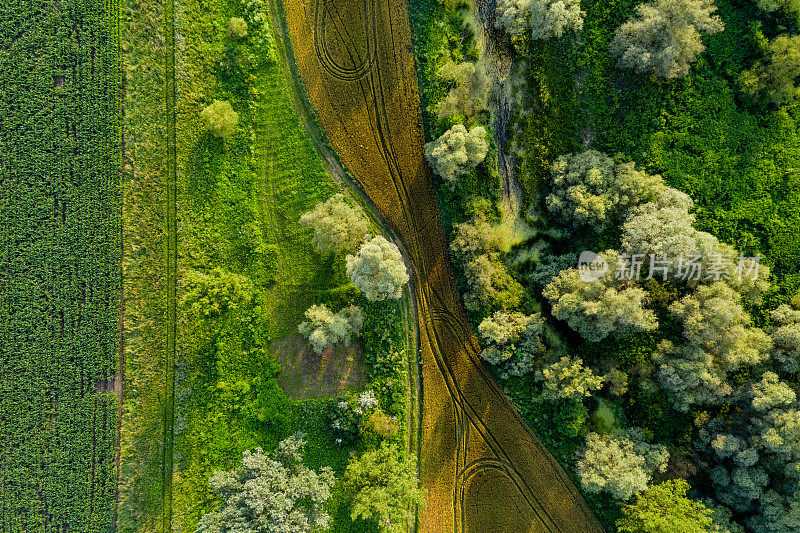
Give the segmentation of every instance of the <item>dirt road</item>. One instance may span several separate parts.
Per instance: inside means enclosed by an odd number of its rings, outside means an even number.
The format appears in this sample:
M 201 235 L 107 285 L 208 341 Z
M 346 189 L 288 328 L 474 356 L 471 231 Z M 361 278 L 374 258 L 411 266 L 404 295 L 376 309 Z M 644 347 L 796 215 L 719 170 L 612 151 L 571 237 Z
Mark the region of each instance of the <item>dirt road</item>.
M 403 0 L 288 0 L 283 7 L 291 43 L 289 60 L 295 62 L 326 135 L 346 166 L 404 245 L 406 258 L 413 270 L 413 284 L 418 312 L 423 379 L 422 452 L 422 483 L 428 494 L 420 530 L 426 532 L 565 532 L 588 533 L 603 530 L 565 473 L 513 409 L 481 364 L 475 339 L 464 314 L 453 279 L 431 175 L 423 155 L 424 141 L 411 45 L 407 6 Z

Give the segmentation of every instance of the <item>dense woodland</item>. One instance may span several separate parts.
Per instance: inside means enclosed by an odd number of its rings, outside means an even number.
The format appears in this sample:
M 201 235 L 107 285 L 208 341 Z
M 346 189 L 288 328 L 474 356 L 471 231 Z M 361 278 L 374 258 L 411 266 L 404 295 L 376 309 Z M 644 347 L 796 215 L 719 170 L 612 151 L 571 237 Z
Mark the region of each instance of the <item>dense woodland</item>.
M 484 348 L 482 355 L 526 419 L 581 488 L 607 529 L 622 531 L 726 531 L 787 532 L 800 530 L 800 455 L 797 359 L 800 347 L 800 249 L 797 212 L 800 153 L 797 105 L 800 43 L 796 2 L 677 0 L 591 2 L 534 0 L 499 0 L 493 13 L 480 3 L 413 1 L 411 12 L 431 167 L 441 179 L 439 195 L 466 304 Z M 513 105 L 506 149 L 516 160 L 516 177 L 525 194 L 521 208 L 514 213 L 497 172 L 493 114 L 508 97 Z M 482 56 L 482 13 L 495 46 L 514 61 L 508 81 L 501 85 L 493 76 L 496 58 Z M 608 268 L 607 275 L 583 281 L 577 258 L 582 251 L 594 251 Z M 711 268 L 693 276 L 679 257 L 693 257 Z M 630 276 L 633 257 L 645 257 L 638 276 Z

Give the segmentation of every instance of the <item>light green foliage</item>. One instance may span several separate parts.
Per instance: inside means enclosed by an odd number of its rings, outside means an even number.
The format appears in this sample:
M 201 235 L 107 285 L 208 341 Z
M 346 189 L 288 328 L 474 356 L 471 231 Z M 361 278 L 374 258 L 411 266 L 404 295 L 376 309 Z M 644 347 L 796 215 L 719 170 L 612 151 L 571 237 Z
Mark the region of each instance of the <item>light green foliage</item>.
M 331 495 L 330 490 L 335 480 L 331 469 L 325 466 L 318 473 L 304 466 L 302 452 L 306 442 L 298 437 L 290 437 L 279 444 L 275 452 L 270 456 L 258 448 L 254 451 L 244 451 L 241 466 L 229 471 L 216 472 L 209 481 L 210 486 L 223 502 L 220 510 L 206 514 L 197 526 L 197 533 L 303 533 L 327 529 L 331 519 L 324 509 L 324 505 Z
M 239 121 L 239 116 L 233 109 L 229 101 L 214 100 L 214 102 L 203 110 L 200 115 L 210 133 L 216 137 L 224 139 L 232 136 L 236 129 Z
M 483 309 L 512 309 L 519 306 L 524 294 L 524 289 L 509 273 L 506 267 L 497 254 L 483 254 L 469 259 L 465 263 L 465 272 L 469 288 L 468 293 L 464 295 L 464 304 L 466 308 L 475 311 Z
M 389 415 L 377 408 L 367 417 L 364 423 L 364 427 L 365 431 L 373 433 L 383 439 L 391 439 L 397 436 L 399 430 L 397 418 Z
M 531 24 L 531 37 L 535 40 L 540 39 L 559 38 L 568 30 L 579 32 L 583 27 L 583 18 L 585 14 L 581 9 L 580 0 L 529 0 L 529 9 Z
M 727 373 L 721 369 L 714 356 L 698 347 L 693 345 L 675 345 L 670 341 L 666 340 L 660 343 L 657 350 L 653 355 L 653 361 L 659 365 L 658 377 L 661 387 L 670 394 L 670 399 L 677 410 L 684 412 L 688 411 L 691 406 L 707 404 L 712 405 L 719 404 L 733 391 L 727 380 Z
M 780 381 L 778 375 L 772 372 L 765 372 L 762 376 L 761 381 L 754 383 L 751 388 L 752 400 L 751 405 L 756 411 L 763 412 L 769 411 L 778 407 L 785 407 L 793 404 L 797 398 L 795 392 L 787 383 Z
M 578 229 L 587 227 L 599 231 L 616 224 L 624 211 L 631 206 L 653 199 L 663 187 L 661 176 L 651 176 L 636 170 L 633 163 L 618 164 L 605 154 L 594 150 L 559 157 L 552 165 L 549 183 L 550 193 L 546 198 L 547 207 L 551 215 L 558 221 L 568 227 Z
M 408 531 L 409 521 L 413 507 L 424 503 L 424 492 L 419 487 L 416 472 L 416 462 L 412 456 L 402 459 L 396 444 L 391 444 L 384 441 L 378 449 L 366 452 L 349 463 L 344 474 L 345 485 L 350 492 L 354 494 L 351 513 L 353 519 L 375 520 L 382 533 L 404 533 Z
M 243 18 L 237 17 L 232 17 L 229 22 L 228 27 L 228 33 L 230 37 L 236 40 L 240 40 L 246 37 L 248 33 L 248 27 L 247 23 Z
M 506 266 L 501 259 L 500 253 L 509 249 L 508 235 L 502 229 L 502 225 L 498 226 L 492 225 L 487 218 L 488 202 L 479 202 L 471 219 L 456 225 L 454 234 L 450 247 L 462 261 L 469 290 L 464 296 L 465 306 L 471 310 L 513 309 L 519 306 L 524 293 L 523 287 L 510 275 Z
M 230 309 L 243 308 L 252 302 L 254 295 L 254 287 L 250 280 L 244 276 L 227 271 L 219 267 L 215 267 L 208 273 L 192 270 L 187 271 L 183 279 L 186 289 L 180 303 L 181 307 L 198 318 L 213 318 Z
M 526 30 L 530 28 L 531 38 L 535 40 L 539 39 L 560 38 L 567 30 L 580 31 L 583 26 L 583 18 L 585 14 L 580 8 L 580 2 L 576 0 L 499 0 L 497 3 L 495 27 L 504 30 L 514 39 L 519 40 L 523 38 Z
M 618 28 L 610 47 L 611 53 L 619 58 L 619 68 L 631 68 L 641 73 L 654 72 L 658 77 L 670 79 L 688 74 L 690 65 L 705 48 L 701 39 L 701 32 L 712 34 L 722 31 L 724 26 L 721 20 L 714 14 L 715 9 L 712 0 L 656 0 L 650 3 L 636 6 L 636 16 Z
M 403 287 L 410 279 L 397 246 L 390 242 L 382 236 L 377 236 L 363 243 L 356 255 L 347 255 L 346 260 L 347 274 L 354 285 L 360 289 L 369 301 L 381 301 L 388 298 L 397 299 L 402 296 Z
M 752 365 L 762 362 L 768 357 L 772 344 L 770 339 L 762 330 L 749 327 L 751 319 L 740 304 L 740 296 L 724 283 L 718 282 L 708 286 L 698 286 L 695 292 L 673 303 L 669 308 L 673 315 L 683 322 L 683 335 L 689 343 L 713 355 L 722 370 L 729 371 L 735 370 L 741 365 Z
M 334 252 L 339 253 L 350 253 L 356 251 L 364 239 L 369 228 L 369 222 L 361 210 L 350 205 L 345 199 L 344 194 L 338 193 L 324 202 L 320 202 L 310 211 L 304 213 L 300 219 L 301 225 L 314 229 L 314 244 L 318 250 L 324 253 Z
M 530 6 L 531 0 L 498 0 L 496 8 L 495 28 L 506 31 L 512 39 L 519 40 L 523 39 L 524 35 L 530 24 Z
M 669 455 L 664 445 L 652 445 L 645 442 L 641 430 L 637 428 L 632 428 L 614 435 L 600 435 L 596 433 L 588 433 L 585 446 L 579 450 L 576 456 L 576 470 L 584 490 L 591 493 L 606 492 L 618 500 L 627 501 L 634 495 L 645 490 L 654 473 L 665 471 Z
M 583 361 L 577 357 L 568 357 L 564 356 L 558 361 L 536 372 L 536 380 L 543 382 L 543 390 L 540 396 L 541 399 L 554 401 L 560 399 L 581 400 L 586 397 L 591 396 L 592 392 L 601 389 L 604 381 L 603 377 L 595 375 L 590 368 L 583 366 Z
M 784 462 L 785 474 L 796 481 L 800 478 L 800 411 L 796 408 L 789 409 L 776 409 L 768 413 L 761 424 L 762 430 L 760 437 L 760 444 L 767 451 L 776 455 Z
M 481 336 L 489 344 L 481 353 L 484 360 L 493 365 L 500 365 L 499 369 L 501 377 L 506 378 L 510 376 L 521 376 L 531 371 L 537 358 L 544 352 L 541 336 L 544 328 L 544 322 L 539 314 L 527 315 L 517 312 L 497 311 L 491 316 L 483 320 L 478 328 Z
M 670 311 L 683 322 L 684 344 L 675 345 L 670 341 L 662 341 L 652 359 L 659 365 L 659 381 L 663 389 L 667 391 L 676 409 L 686 412 L 693 404 L 719 404 L 733 391 L 727 381 L 728 373 L 736 370 L 743 365 L 753 365 L 763 362 L 770 354 L 772 341 L 762 330 L 749 327 L 751 319 L 740 304 L 740 296 L 726 284 L 719 282 L 710 285 L 698 286 L 695 292 L 671 304 Z
M 437 139 L 425 145 L 425 151 L 426 157 L 434 172 L 441 177 L 452 186 L 456 184 L 459 177 L 468 173 L 484 160 L 488 152 L 487 131 L 481 126 L 476 126 L 469 130 L 462 124 L 456 124 Z
M 800 311 L 795 310 L 786 305 L 783 305 L 772 311 L 771 316 L 773 323 L 777 326 L 772 329 L 771 335 L 774 345 L 773 357 L 785 372 L 796 372 L 800 367 Z
M 478 329 L 483 339 L 492 344 L 501 345 L 505 345 L 514 342 L 518 340 L 531 329 L 538 329 L 536 326 L 542 322 L 540 315 L 536 314 L 527 316 L 522 313 L 516 312 L 497 311 L 491 316 L 483 320 L 478 327 Z
M 622 286 L 618 280 L 614 279 L 613 274 L 619 262 L 619 255 L 615 252 L 610 250 L 601 254 L 609 263 L 609 271 L 605 277 L 591 281 L 582 281 L 578 270 L 573 268 L 562 271 L 545 289 L 542 294 L 552 305 L 552 312 L 555 317 L 566 322 L 585 339 L 591 342 L 599 342 L 608 336 L 623 337 L 639 331 L 649 331 L 655 329 L 658 324 L 654 311 L 644 308 L 646 292 L 637 286 Z
M 750 94 L 763 93 L 774 103 L 781 105 L 791 102 L 800 95 L 800 89 L 795 84 L 795 80 L 800 74 L 800 35 L 778 35 L 769 45 L 766 51 L 769 56 L 765 59 L 759 60 L 751 69 L 742 73 L 739 81 L 743 91 Z
M 623 509 L 623 518 L 617 521 L 617 528 L 620 533 L 711 533 L 715 531 L 711 516 L 711 510 L 701 503 L 691 499 L 686 495 L 690 487 L 686 481 L 679 479 L 667 481 L 651 487 L 637 496 L 635 503 L 627 506 Z
M 470 123 L 478 113 L 486 109 L 488 87 L 483 64 L 466 62 L 459 63 L 449 62 L 440 68 L 437 74 L 444 81 L 452 85 L 446 97 L 435 105 L 436 116 L 441 120 L 457 115 L 462 116 Z
M 643 259 L 642 272 L 662 281 L 669 279 L 676 280 L 691 286 L 703 281 L 724 281 L 752 304 L 757 305 L 762 302 L 762 295 L 771 287 L 769 282 L 770 268 L 750 258 L 742 258 L 734 248 L 717 240 L 713 235 L 694 229 L 695 216 L 688 211 L 694 205 L 687 195 L 665 186 L 654 200 L 634 207 L 627 212 L 625 221 L 622 226 L 622 251 L 631 256 L 637 255 Z M 692 264 L 701 266 L 696 272 Z M 654 260 L 652 271 L 650 262 L 651 256 Z
M 298 325 L 298 331 L 308 339 L 316 353 L 321 353 L 327 347 L 337 343 L 343 343 L 346 347 L 351 343 L 352 337 L 358 335 L 363 324 L 363 312 L 359 307 L 352 305 L 341 310 L 334 314 L 325 304 L 320 305 L 312 305 L 305 313 L 307 320 Z

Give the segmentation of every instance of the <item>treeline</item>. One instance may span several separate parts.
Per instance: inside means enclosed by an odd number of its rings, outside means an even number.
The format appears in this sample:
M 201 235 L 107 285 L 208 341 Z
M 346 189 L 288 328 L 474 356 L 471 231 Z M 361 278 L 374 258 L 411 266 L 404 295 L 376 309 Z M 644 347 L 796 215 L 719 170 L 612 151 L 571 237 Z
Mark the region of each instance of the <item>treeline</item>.
M 468 165 L 478 145 L 466 136 L 458 143 L 440 111 L 462 86 L 448 78 L 448 65 L 465 59 L 478 66 L 468 13 L 477 9 L 466 2 L 420 2 L 412 13 L 430 144 L 429 163 L 441 180 L 440 198 L 446 220 L 452 221 L 451 249 L 463 270 L 463 296 L 484 346 L 483 356 L 536 432 L 577 482 L 609 531 L 785 532 L 798 531 L 798 311 L 797 170 L 800 160 L 798 126 L 798 6 L 792 2 L 740 2 L 696 0 L 623 1 L 606 3 L 500 0 L 489 18 L 496 46 L 515 58 L 511 76 L 514 118 L 509 133 L 526 202 L 516 218 L 496 198 L 496 180 L 490 170 Z M 591 253 L 579 270 L 579 253 Z
M 117 432 L 117 399 L 113 391 L 119 348 L 120 296 L 120 87 L 116 1 L 65 0 L 55 1 L 4 2 L 0 18 L 0 528 L 4 531 L 107 531 L 113 521 L 116 486 L 115 443 Z

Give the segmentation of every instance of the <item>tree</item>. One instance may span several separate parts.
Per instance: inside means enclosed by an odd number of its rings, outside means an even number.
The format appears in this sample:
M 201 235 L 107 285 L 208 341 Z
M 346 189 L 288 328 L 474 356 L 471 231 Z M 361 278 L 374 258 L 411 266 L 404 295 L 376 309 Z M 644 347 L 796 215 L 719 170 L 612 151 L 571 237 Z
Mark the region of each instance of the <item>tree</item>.
M 795 403 L 797 398 L 795 393 L 791 386 L 784 382 L 780 381 L 778 375 L 772 372 L 765 372 L 762 376 L 762 380 L 751 385 L 751 390 L 752 398 L 751 405 L 756 411 L 763 412 L 767 412 L 779 407 L 787 407 Z
M 518 40 L 522 39 L 526 31 L 530 28 L 532 39 L 560 38 L 564 32 L 569 30 L 580 31 L 583 26 L 583 18 L 585 14 L 580 8 L 580 2 L 576 0 L 501 0 L 497 2 L 495 27 L 505 31 L 514 39 Z
M 618 164 L 605 154 L 594 150 L 590 150 L 582 153 L 561 156 L 552 164 L 549 184 L 550 193 L 546 198 L 546 204 L 549 212 L 557 221 L 574 230 L 589 228 L 599 231 L 617 224 L 623 212 L 631 206 L 652 200 L 664 186 L 660 176 L 651 176 L 636 170 L 633 163 Z
M 676 409 L 685 412 L 693 405 L 702 404 L 719 405 L 733 390 L 727 382 L 728 373 L 735 371 L 742 365 L 753 365 L 763 362 L 769 355 L 772 341 L 761 329 L 748 327 L 751 320 L 740 304 L 740 295 L 722 281 L 710 285 L 699 285 L 694 292 L 673 303 L 669 308 L 673 315 L 682 321 L 685 343 L 676 345 L 669 341 L 662 341 L 652 359 L 659 365 L 659 381 L 663 389 L 667 391 Z
M 800 368 L 800 311 L 791 308 L 784 304 L 771 312 L 771 316 L 773 323 L 777 326 L 772 329 L 771 335 L 774 345 L 773 357 L 783 370 L 787 372 L 797 372 Z
M 623 285 L 612 276 L 619 262 L 619 255 L 614 251 L 610 250 L 599 255 L 609 263 L 609 271 L 605 277 L 591 281 L 582 280 L 578 269 L 572 268 L 562 271 L 544 290 L 542 294 L 551 302 L 553 316 L 564 321 L 587 341 L 598 342 L 610 335 L 621 338 L 636 332 L 654 330 L 658 325 L 655 313 L 651 310 L 644 308 L 646 292 L 640 288 L 632 285 Z
M 261 448 L 244 452 L 241 465 L 229 471 L 216 472 L 209 481 L 210 486 L 223 502 L 219 510 L 207 514 L 201 519 L 197 529 L 197 533 L 302 533 L 327 529 L 331 519 L 324 509 L 324 505 L 331 495 L 330 490 L 335 481 L 332 470 L 325 466 L 318 473 L 304 466 L 302 452 L 305 442 L 302 438 L 295 436 L 282 441 L 272 455 L 265 454 Z
M 607 492 L 613 497 L 622 501 L 627 501 L 634 495 L 647 489 L 648 484 L 655 472 L 665 472 L 669 455 L 664 445 L 653 445 L 646 443 L 641 430 L 637 428 L 631 428 L 615 435 L 600 435 L 596 433 L 588 433 L 585 446 L 578 451 L 576 466 L 578 476 L 584 489 L 591 493 Z
M 364 240 L 369 228 L 369 222 L 360 209 L 351 206 L 345 199 L 344 194 L 336 194 L 324 202 L 320 202 L 310 211 L 302 215 L 300 221 L 301 225 L 315 229 L 313 243 L 320 252 L 350 253 L 356 250 Z
M 363 243 L 356 255 L 347 255 L 346 260 L 346 271 L 353 284 L 363 292 L 369 301 L 382 301 L 388 298 L 397 299 L 401 297 L 403 288 L 410 279 L 397 246 L 381 236 L 377 236 Z
M 690 65 L 705 48 L 701 39 L 701 32 L 712 34 L 724 30 L 724 24 L 714 13 L 716 9 L 712 0 L 654 0 L 653 2 L 636 6 L 636 16 L 618 28 L 610 47 L 611 53 L 619 58 L 619 68 L 631 68 L 640 73 L 652 72 L 662 78 L 672 79 L 688 74 Z
M 458 63 L 448 62 L 439 69 L 438 74 L 439 78 L 452 85 L 446 97 L 437 104 L 435 109 L 437 116 L 440 120 L 455 116 L 463 116 L 471 124 L 475 116 L 480 112 L 486 109 L 488 86 L 484 70 L 483 64 L 466 62 Z
M 496 4 L 496 12 L 495 27 L 506 32 L 513 40 L 521 40 L 529 26 L 530 22 L 529 5 L 531 0 L 498 0 Z
M 246 21 L 242 18 L 236 17 L 232 17 L 229 22 L 228 29 L 228 33 L 230 37 L 236 40 L 240 40 L 244 38 L 248 35 L 248 26 Z
M 742 73 L 739 81 L 743 91 L 749 94 L 763 93 L 773 102 L 778 105 L 786 104 L 796 99 L 800 93 L 800 89 L 795 85 L 795 81 L 800 75 L 800 35 L 789 36 L 785 35 L 778 35 L 769 45 L 767 49 L 768 59 L 759 61 L 749 70 Z
M 788 13 L 796 13 L 800 12 L 800 1 L 796 0 L 756 0 L 755 2 L 760 9 L 770 13 L 780 10 L 782 10 Z
M 519 376 L 525 375 L 533 369 L 536 358 L 544 352 L 544 346 L 541 339 L 545 323 L 539 314 L 527 315 L 517 312 L 497 311 L 491 316 L 483 320 L 478 328 L 482 338 L 487 342 L 487 346 L 481 353 L 483 359 L 494 365 L 499 365 L 501 377 Z
M 530 0 L 529 9 L 531 24 L 531 36 L 533 40 L 555 38 L 560 38 L 567 30 L 580 31 L 583 27 L 583 18 L 585 14 L 580 7 L 580 0 Z
M 234 111 L 230 103 L 227 101 L 214 100 L 214 102 L 203 110 L 200 115 L 204 121 L 209 132 L 216 137 L 224 139 L 230 137 L 235 131 L 238 124 L 239 118 L 238 114 Z
M 659 365 L 658 375 L 660 385 L 669 395 L 675 409 L 686 413 L 692 405 L 718 405 L 731 394 L 732 389 L 727 380 L 727 373 L 721 369 L 714 356 L 698 347 L 691 345 L 675 345 L 670 341 L 666 340 L 661 342 L 653 356 L 653 361 Z
M 463 124 L 456 124 L 437 139 L 425 145 L 425 151 L 426 157 L 434 172 L 441 177 L 453 187 L 457 182 L 457 178 L 468 173 L 484 160 L 488 152 L 487 134 L 485 129 L 481 126 L 474 126 L 469 132 Z
M 603 377 L 595 375 L 590 368 L 583 366 L 583 361 L 577 357 L 569 357 L 565 356 L 558 361 L 536 372 L 536 380 L 543 382 L 543 389 L 540 399 L 554 401 L 560 399 L 566 399 L 579 401 L 586 397 L 591 396 L 592 392 L 601 389 L 604 381 Z
M 616 522 L 619 533 L 713 533 L 712 511 L 704 505 L 687 497 L 687 492 L 690 487 L 685 480 L 679 479 L 667 481 L 651 487 L 637 496 L 635 503 L 627 506 L 623 509 L 623 517 Z
M 327 347 L 337 343 L 343 343 L 346 347 L 350 344 L 352 337 L 358 334 L 363 324 L 363 312 L 359 307 L 352 305 L 340 310 L 334 315 L 326 305 L 321 305 L 312 305 L 305 313 L 307 320 L 298 325 L 298 331 L 307 338 L 313 347 L 315 352 L 319 354 Z
M 691 344 L 714 356 L 717 365 L 724 371 L 734 371 L 741 365 L 754 365 L 762 362 L 767 358 L 772 347 L 771 339 L 760 329 L 749 327 L 751 319 L 740 304 L 740 295 L 724 283 L 718 282 L 708 286 L 698 286 L 694 293 L 688 295 L 670 305 L 670 312 L 683 322 L 683 336 Z
M 772 490 L 768 490 L 761 499 L 758 513 L 747 521 L 750 528 L 754 533 L 800 533 L 800 492 L 796 492 L 788 498 Z
M 464 296 L 464 304 L 466 308 L 473 311 L 498 309 L 512 309 L 519 306 L 524 294 L 524 288 L 510 274 L 497 253 L 479 255 L 465 261 L 465 273 L 469 290 Z
M 412 456 L 402 459 L 396 444 L 384 441 L 378 449 L 366 452 L 348 464 L 345 471 L 344 478 L 346 489 L 354 494 L 351 515 L 352 519 L 375 520 L 383 533 L 406 533 L 413 506 L 424 504 L 424 492 L 419 487 L 416 471 L 416 462 Z

